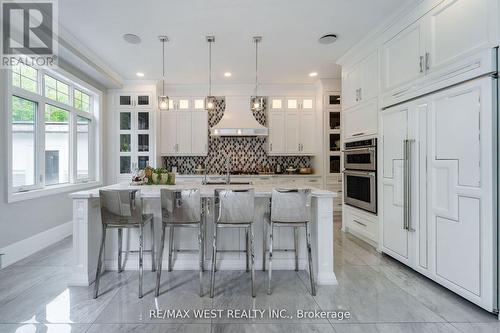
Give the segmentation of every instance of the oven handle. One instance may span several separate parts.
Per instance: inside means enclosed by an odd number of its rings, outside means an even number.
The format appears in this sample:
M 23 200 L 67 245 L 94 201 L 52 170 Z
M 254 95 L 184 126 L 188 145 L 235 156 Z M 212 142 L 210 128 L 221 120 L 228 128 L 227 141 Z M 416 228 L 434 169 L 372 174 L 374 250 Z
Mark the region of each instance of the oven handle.
M 353 152 L 362 151 L 375 152 L 375 147 L 372 146 L 370 147 L 351 148 L 342 150 L 342 152 Z
M 369 176 L 371 177 L 376 175 L 376 172 L 361 171 L 353 170 L 344 170 L 343 173 L 346 174 L 354 175 L 365 176 Z

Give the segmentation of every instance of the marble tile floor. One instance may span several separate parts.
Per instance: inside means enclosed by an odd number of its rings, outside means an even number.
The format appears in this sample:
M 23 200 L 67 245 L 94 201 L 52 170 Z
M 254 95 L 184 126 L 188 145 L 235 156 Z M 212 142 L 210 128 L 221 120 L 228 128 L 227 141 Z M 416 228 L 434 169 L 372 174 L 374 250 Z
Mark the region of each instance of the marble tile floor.
M 0 333 L 29 332 L 75 332 L 79 333 L 120 332 L 298 332 L 416 332 L 500 332 L 500 325 L 497 318 L 404 266 L 351 235 L 342 233 L 340 229 L 340 220 L 335 221 L 335 270 L 339 286 L 318 286 L 317 297 L 310 296 L 307 272 L 273 271 L 273 295 L 266 295 L 267 273 L 256 270 L 256 299 L 250 298 L 250 275 L 241 271 L 217 271 L 215 298 L 209 299 L 209 272 L 205 273 L 204 286 L 205 297 L 198 297 L 198 272 L 185 271 L 165 272 L 162 277 L 161 296 L 155 299 L 153 291 L 155 281 L 153 273 L 145 269 L 144 299 L 137 299 L 138 277 L 137 271 L 106 272 L 101 279 L 101 292 L 97 301 L 92 298 L 93 287 L 67 287 L 71 260 L 71 238 L 66 239 L 0 271 Z M 200 319 L 194 318 L 194 310 L 211 309 L 270 309 L 285 309 L 293 318 L 272 318 L 266 313 L 260 319 L 245 318 L 237 319 L 228 317 Z M 320 319 L 297 319 L 294 314 L 299 310 L 342 310 L 351 312 L 350 320 Z M 173 318 L 157 319 L 149 317 L 150 309 L 190 309 L 189 318 Z

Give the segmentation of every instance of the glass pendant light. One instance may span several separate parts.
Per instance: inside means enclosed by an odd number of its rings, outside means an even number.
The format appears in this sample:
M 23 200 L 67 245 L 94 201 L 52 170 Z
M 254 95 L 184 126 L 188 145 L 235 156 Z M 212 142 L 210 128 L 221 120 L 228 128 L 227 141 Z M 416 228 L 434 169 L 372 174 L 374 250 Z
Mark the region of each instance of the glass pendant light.
M 255 83 L 254 96 L 252 96 L 250 102 L 252 111 L 263 111 L 265 107 L 266 99 L 266 97 L 262 96 L 258 96 L 258 44 L 261 42 L 262 38 L 261 36 L 254 36 L 253 40 L 255 44 Z
M 215 37 L 213 36 L 206 36 L 206 40 L 209 44 L 209 87 L 208 94 L 205 99 L 204 104 L 205 110 L 210 111 L 215 109 L 216 99 L 212 94 L 212 68 L 211 59 L 212 45 L 215 41 Z
M 159 39 L 162 43 L 162 92 L 161 96 L 158 97 L 158 103 L 159 109 L 164 110 L 168 110 L 169 108 L 169 97 L 165 95 L 165 44 L 168 40 L 168 36 L 159 36 Z

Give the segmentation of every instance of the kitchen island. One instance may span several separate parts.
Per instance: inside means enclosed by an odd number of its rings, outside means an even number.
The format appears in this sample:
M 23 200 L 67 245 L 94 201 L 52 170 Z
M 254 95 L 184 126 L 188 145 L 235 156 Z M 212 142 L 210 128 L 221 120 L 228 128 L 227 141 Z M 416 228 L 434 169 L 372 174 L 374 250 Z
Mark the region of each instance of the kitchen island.
M 201 196 L 206 199 L 213 198 L 215 188 L 254 188 L 256 197 L 254 236 L 256 269 L 262 269 L 263 235 L 264 217 L 269 211 L 269 206 L 272 190 L 277 185 L 269 184 L 241 185 L 203 185 L 199 182 L 188 181 L 172 185 L 155 185 L 133 186 L 126 184 L 120 184 L 69 194 L 73 201 L 73 249 L 74 259 L 72 276 L 68 285 L 75 286 L 88 286 L 94 281 L 101 235 L 99 189 L 138 189 L 144 201 L 144 213 L 153 213 L 155 226 L 155 243 L 159 244 L 161 233 L 161 218 L 160 189 L 165 188 L 177 189 L 192 188 L 200 189 Z M 314 272 L 318 285 L 329 285 L 338 283 L 334 273 L 333 242 L 333 200 L 337 195 L 336 193 L 307 186 L 301 186 L 312 190 L 311 214 L 311 233 Z M 245 247 L 245 230 L 234 229 L 221 231 L 218 247 L 222 251 L 217 258 L 217 270 L 244 270 L 246 263 L 245 254 L 241 252 L 231 252 L 231 250 L 242 251 Z M 138 270 L 138 238 L 136 230 L 124 230 L 123 245 L 123 268 L 131 270 Z M 118 244 L 117 232 L 108 232 L 104 257 L 104 269 L 117 270 Z M 177 230 L 174 240 L 174 249 L 197 250 L 197 236 L 197 231 L 182 228 Z M 197 270 L 199 265 L 197 251 L 191 252 L 174 252 L 173 270 Z M 273 269 L 293 270 L 295 266 L 294 251 L 273 252 Z M 293 228 L 276 228 L 274 245 L 276 249 L 293 249 Z M 206 217 L 205 238 L 205 269 L 210 267 L 213 226 L 213 209 L 210 208 Z M 304 231 L 301 229 L 299 247 L 299 269 L 307 269 L 307 260 Z M 145 228 L 145 249 L 149 249 L 151 242 L 150 228 Z M 151 256 L 145 253 L 144 259 L 145 269 L 151 268 Z M 167 269 L 167 256 L 164 256 L 163 268 Z M 168 238 L 164 247 L 168 249 Z M 279 187 L 286 187 L 284 183 Z

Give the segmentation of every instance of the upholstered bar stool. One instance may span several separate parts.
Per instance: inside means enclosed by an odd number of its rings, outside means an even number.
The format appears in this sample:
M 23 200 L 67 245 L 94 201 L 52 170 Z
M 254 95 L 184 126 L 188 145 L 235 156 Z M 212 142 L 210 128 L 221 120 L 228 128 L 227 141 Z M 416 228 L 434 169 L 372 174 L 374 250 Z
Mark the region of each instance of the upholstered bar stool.
M 143 203 L 140 194 L 137 190 L 99 190 L 100 200 L 102 228 L 102 236 L 99 253 L 95 284 L 94 298 L 98 297 L 99 282 L 101 273 L 106 234 L 106 230 L 111 228 L 118 229 L 118 271 L 122 272 L 122 229 L 128 229 L 135 228 L 139 229 L 139 298 L 143 298 L 143 292 L 142 288 L 143 282 L 143 264 L 144 226 L 149 222 L 151 227 L 151 249 L 152 271 L 155 271 L 154 244 L 154 229 L 153 214 L 143 214 Z
M 311 289 L 312 296 L 316 295 L 316 290 L 313 271 L 309 224 L 310 222 L 310 213 L 311 193 L 310 189 L 274 189 L 272 193 L 271 204 L 271 212 L 269 222 L 269 250 L 268 285 L 268 295 L 272 293 L 271 285 L 272 275 L 273 239 L 273 232 L 275 227 L 289 227 L 293 228 L 294 234 L 295 270 L 298 271 L 298 227 L 304 227 L 305 229 Z M 264 235 L 264 243 L 268 236 Z M 265 257 L 265 248 L 264 250 L 264 259 Z
M 203 296 L 203 272 L 204 250 L 204 211 L 199 189 L 189 189 L 177 190 L 161 189 L 161 196 L 162 220 L 162 233 L 160 247 L 160 252 L 157 266 L 158 266 L 155 295 L 159 297 L 159 291 L 161 276 L 163 254 L 166 230 L 168 226 L 169 228 L 168 270 L 172 271 L 172 254 L 174 250 L 173 242 L 174 238 L 174 228 L 184 227 L 185 228 L 198 228 L 199 259 L 200 297 Z M 185 250 L 177 249 L 180 252 Z
M 212 263 L 211 282 L 210 297 L 213 298 L 214 293 L 217 247 L 218 230 L 224 228 L 245 228 L 246 241 L 245 250 L 246 254 L 247 270 L 248 272 L 248 265 L 250 260 L 251 280 L 251 289 L 252 297 L 255 297 L 254 278 L 254 240 L 253 225 L 255 212 L 254 209 L 255 194 L 253 189 L 236 189 L 232 190 L 220 189 L 215 189 L 215 210 L 214 231 L 213 246 Z

